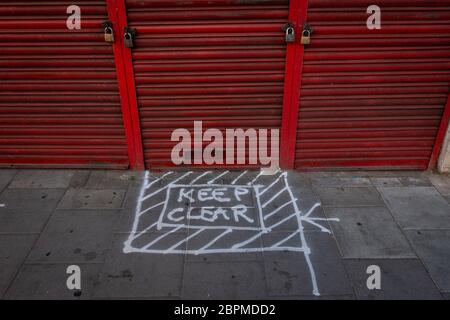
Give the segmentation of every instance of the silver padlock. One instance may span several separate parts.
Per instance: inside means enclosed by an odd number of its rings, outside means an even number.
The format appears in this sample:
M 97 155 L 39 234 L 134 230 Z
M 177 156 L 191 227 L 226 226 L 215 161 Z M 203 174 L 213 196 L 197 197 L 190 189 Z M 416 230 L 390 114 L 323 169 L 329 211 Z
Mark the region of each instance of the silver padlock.
M 286 30 L 286 38 L 285 38 L 287 43 L 291 43 L 295 42 L 296 38 L 295 35 L 295 29 L 292 27 L 287 27 Z

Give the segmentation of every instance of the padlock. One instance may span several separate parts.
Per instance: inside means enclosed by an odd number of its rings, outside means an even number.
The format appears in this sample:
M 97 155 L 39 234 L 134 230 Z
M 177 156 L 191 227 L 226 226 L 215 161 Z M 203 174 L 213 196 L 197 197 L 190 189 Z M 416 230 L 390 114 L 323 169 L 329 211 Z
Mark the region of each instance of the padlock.
M 105 35 L 104 33 L 105 41 L 105 42 L 112 43 L 114 42 L 114 33 L 112 28 L 110 27 L 106 27 L 105 30 Z
M 307 29 L 304 29 L 302 33 L 301 42 L 301 44 L 305 45 L 309 45 L 311 42 L 311 31 Z
M 129 48 L 133 48 L 134 47 L 134 43 L 132 34 L 130 33 L 125 33 L 124 38 L 125 43 L 125 47 Z
M 287 27 L 286 30 L 286 38 L 285 38 L 287 43 L 291 43 L 295 42 L 295 31 L 293 27 Z
M 134 39 L 136 35 L 137 31 L 133 28 L 125 27 L 124 30 L 124 41 L 125 47 L 130 48 L 134 48 Z

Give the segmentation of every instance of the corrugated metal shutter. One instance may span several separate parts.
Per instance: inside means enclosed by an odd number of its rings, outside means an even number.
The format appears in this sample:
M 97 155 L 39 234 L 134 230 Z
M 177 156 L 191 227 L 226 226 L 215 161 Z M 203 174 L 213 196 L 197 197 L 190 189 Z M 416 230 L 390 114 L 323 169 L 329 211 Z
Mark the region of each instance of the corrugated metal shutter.
M 308 22 L 314 27 L 312 44 L 305 49 L 299 120 L 296 159 L 296 168 L 315 167 L 362 167 L 427 168 L 449 90 L 450 76 L 450 1 L 416 0 L 380 0 L 375 3 L 382 8 L 382 29 L 370 31 L 366 26 L 366 9 L 374 1 L 360 0 L 309 0 Z
M 176 0 L 150 1 L 127 0 L 128 24 L 137 29 L 136 47 L 133 51 L 134 67 L 146 164 L 152 168 L 172 166 L 170 155 L 175 142 L 171 142 L 172 131 L 178 128 L 192 129 L 194 120 L 203 120 L 204 128 L 280 128 L 282 112 L 286 46 L 282 27 L 287 21 L 289 10 L 289 0 L 258 1 L 222 0 L 213 1 L 195 0 L 185 2 Z
M 67 30 L 66 23 L 67 17 L 66 10 L 74 1 L 29 1 L 9 1 L 0 4 L 0 166 L 11 165 L 57 167 L 113 167 L 124 168 L 128 166 L 128 158 L 121 113 L 121 108 L 112 47 L 104 42 L 101 23 L 107 19 L 106 1 L 75 1 L 82 10 L 82 30 Z

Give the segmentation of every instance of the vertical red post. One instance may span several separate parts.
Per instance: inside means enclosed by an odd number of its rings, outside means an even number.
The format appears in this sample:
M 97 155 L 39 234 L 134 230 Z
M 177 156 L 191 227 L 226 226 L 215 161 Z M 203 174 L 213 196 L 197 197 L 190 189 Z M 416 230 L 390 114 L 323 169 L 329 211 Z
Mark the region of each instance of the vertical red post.
M 280 165 L 282 169 L 294 169 L 297 136 L 298 116 L 299 110 L 301 86 L 303 63 L 304 47 L 300 41 L 303 28 L 307 18 L 308 0 L 291 0 L 289 14 L 289 21 L 295 25 L 296 42 L 287 44 L 285 81 L 284 92 L 283 113 L 282 117 L 281 138 Z
M 125 48 L 124 41 L 124 27 L 127 26 L 127 14 L 124 0 L 107 0 L 108 15 L 113 25 L 115 40 L 113 47 L 119 87 L 119 91 L 121 99 L 122 111 L 128 149 L 130 168 L 134 170 L 144 170 L 145 168 L 139 115 L 134 77 L 134 72 L 132 62 L 131 49 Z
M 440 126 L 437 134 L 434 146 L 429 164 L 429 169 L 435 169 L 437 165 L 442 148 L 443 144 L 449 124 L 450 120 L 450 93 L 444 111 Z

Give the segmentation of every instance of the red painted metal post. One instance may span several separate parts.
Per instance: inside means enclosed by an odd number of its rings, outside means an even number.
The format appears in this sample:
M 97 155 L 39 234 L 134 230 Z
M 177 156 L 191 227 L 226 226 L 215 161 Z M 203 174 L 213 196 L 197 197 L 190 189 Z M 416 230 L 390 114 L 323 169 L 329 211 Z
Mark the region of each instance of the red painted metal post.
M 281 136 L 280 165 L 282 169 L 294 169 L 297 135 L 298 117 L 301 87 L 304 47 L 300 41 L 302 30 L 307 18 L 308 0 L 291 0 L 289 16 L 289 21 L 295 25 L 296 42 L 287 44 L 285 81 Z
M 122 111 L 126 136 L 130 164 L 130 168 L 134 170 L 144 170 L 145 166 L 143 152 L 142 139 L 140 127 L 140 122 L 135 87 L 131 53 L 129 49 L 125 48 L 123 36 L 123 30 L 127 23 L 127 18 L 124 0 L 107 0 L 108 14 L 113 26 L 115 37 L 115 43 L 113 44 L 116 67 L 122 106 Z
M 442 147 L 450 120 L 450 93 L 449 95 L 446 106 L 445 107 L 440 126 L 437 134 L 434 146 L 429 164 L 429 169 L 434 169 L 436 168 Z

